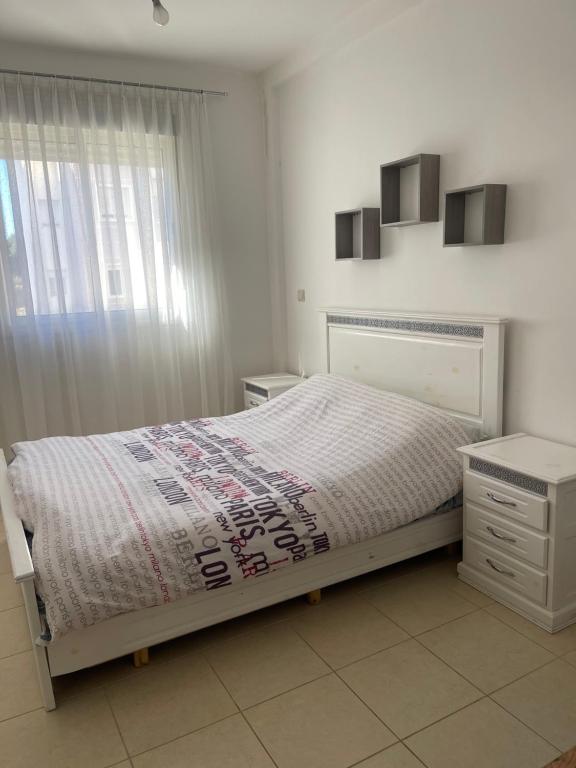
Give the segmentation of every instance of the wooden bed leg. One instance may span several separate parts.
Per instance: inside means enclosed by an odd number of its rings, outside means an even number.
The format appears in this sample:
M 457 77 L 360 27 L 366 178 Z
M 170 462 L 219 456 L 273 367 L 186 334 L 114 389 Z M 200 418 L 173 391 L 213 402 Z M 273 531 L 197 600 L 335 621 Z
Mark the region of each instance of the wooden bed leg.
M 145 648 L 135 651 L 133 654 L 133 663 L 134 667 L 139 668 L 142 666 L 145 666 L 149 664 L 149 648 Z
M 318 605 L 321 601 L 321 589 L 317 589 L 310 592 L 306 594 L 307 601 L 309 605 Z

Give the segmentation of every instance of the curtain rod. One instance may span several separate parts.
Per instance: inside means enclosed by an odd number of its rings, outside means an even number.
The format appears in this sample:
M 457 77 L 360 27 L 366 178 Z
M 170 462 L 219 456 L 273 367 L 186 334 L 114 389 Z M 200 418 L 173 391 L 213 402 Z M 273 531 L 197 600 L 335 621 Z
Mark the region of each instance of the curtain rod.
M 202 89 L 150 84 L 146 83 L 106 79 L 68 75 L 57 75 L 52 73 L 18 70 L 4 69 L 0 68 L 0 74 L 9 74 L 30 76 L 87 82 L 118 85 L 123 85 L 163 90 L 191 93 L 197 93 L 205 95 L 228 96 L 228 92 Z

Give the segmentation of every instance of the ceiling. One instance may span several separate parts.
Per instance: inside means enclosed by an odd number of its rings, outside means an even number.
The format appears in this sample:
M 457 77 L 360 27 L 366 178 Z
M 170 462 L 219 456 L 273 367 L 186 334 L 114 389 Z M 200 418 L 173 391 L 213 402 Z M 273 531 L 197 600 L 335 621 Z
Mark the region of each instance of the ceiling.
M 152 22 L 152 0 L 0 0 L 0 39 L 95 52 L 200 61 L 252 71 L 261 71 L 296 51 L 325 30 L 365 4 L 368 0 L 163 0 L 172 17 L 168 26 L 162 29 Z

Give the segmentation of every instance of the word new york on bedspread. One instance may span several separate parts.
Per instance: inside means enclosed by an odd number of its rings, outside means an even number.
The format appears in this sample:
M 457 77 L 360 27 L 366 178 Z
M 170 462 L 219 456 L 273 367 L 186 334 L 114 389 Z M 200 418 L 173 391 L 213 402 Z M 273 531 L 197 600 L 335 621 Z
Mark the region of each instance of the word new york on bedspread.
M 70 630 L 86 627 L 121 613 L 172 602 L 203 590 L 224 590 L 240 582 L 247 584 L 276 570 L 376 536 L 429 514 L 460 491 L 460 464 L 454 449 L 470 441 L 458 423 L 437 409 L 403 396 L 380 391 L 331 375 L 318 375 L 261 407 L 226 417 L 188 421 L 104 435 L 50 438 L 17 444 L 9 473 L 19 514 L 31 536 L 37 591 L 45 606 L 47 624 L 53 642 Z

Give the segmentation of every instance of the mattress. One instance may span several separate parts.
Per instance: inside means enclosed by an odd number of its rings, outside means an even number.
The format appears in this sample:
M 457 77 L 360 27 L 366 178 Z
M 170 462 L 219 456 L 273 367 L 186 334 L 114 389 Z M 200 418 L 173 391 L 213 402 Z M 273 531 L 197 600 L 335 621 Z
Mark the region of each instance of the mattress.
M 461 485 L 460 463 L 455 449 L 469 441 L 458 423 L 440 410 L 396 394 L 381 391 L 331 375 L 317 375 L 259 408 L 225 417 L 187 421 L 103 435 L 49 438 L 13 445 L 16 457 L 8 470 L 18 514 L 33 535 L 32 549 L 37 591 L 44 602 L 52 640 L 121 613 L 173 602 L 202 590 L 220 590 L 305 561 L 337 548 L 363 541 L 423 517 L 457 494 Z

